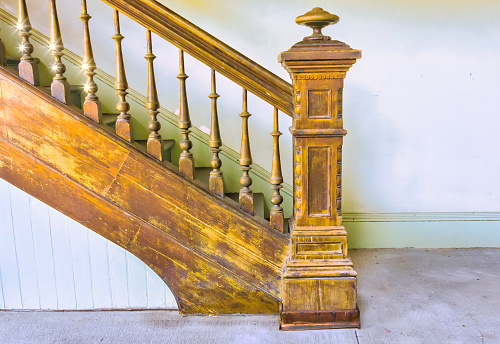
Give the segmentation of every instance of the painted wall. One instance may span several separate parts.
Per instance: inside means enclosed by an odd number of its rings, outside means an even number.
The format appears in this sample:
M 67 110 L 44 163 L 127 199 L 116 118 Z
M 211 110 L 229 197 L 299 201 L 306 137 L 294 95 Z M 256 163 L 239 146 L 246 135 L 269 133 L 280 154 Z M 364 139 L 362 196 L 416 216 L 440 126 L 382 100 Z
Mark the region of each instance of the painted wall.
M 500 3 L 486 0 L 470 1 L 348 1 L 315 0 L 314 4 L 340 15 L 340 23 L 325 30 L 327 34 L 363 51 L 363 57 L 348 74 L 345 91 L 345 126 L 349 133 L 345 140 L 344 169 L 344 211 L 350 213 L 441 212 L 500 212 L 500 183 L 496 181 L 500 166 L 500 159 L 494 158 L 500 145 L 500 136 L 495 133 L 500 124 L 499 108 L 500 50 Z M 305 0 L 257 0 L 252 2 L 228 0 L 205 0 L 201 1 L 161 0 L 172 9 L 282 77 L 289 79 L 283 68 L 276 62 L 278 54 L 309 33 L 309 29 L 294 24 L 294 17 L 310 9 L 313 4 Z M 99 0 L 89 0 L 89 12 L 94 16 L 91 23 L 96 59 L 102 69 L 114 74 L 113 11 Z M 145 31 L 141 27 L 125 18 L 122 22 L 127 72 L 132 89 L 146 91 Z M 176 49 L 156 38 L 157 69 L 162 106 L 173 111 L 178 107 L 177 56 Z M 188 58 L 187 68 L 191 113 L 196 126 L 209 126 L 209 69 Z M 240 89 L 220 77 L 220 100 L 223 142 L 237 150 L 240 142 Z M 271 119 L 272 109 L 255 99 L 250 100 L 252 146 L 255 161 L 268 169 L 270 165 Z M 78 1 L 59 1 L 64 37 L 81 37 Z M 48 35 L 48 5 L 41 1 L 28 1 L 33 26 Z M 282 115 L 283 149 L 286 181 L 291 182 L 291 141 L 286 129 L 291 121 Z M 81 52 L 81 41 L 65 39 L 66 46 L 77 53 Z M 17 0 L 3 0 L 1 6 L 15 14 Z
M 288 81 L 288 75 L 277 62 L 277 55 L 308 34 L 309 29 L 294 25 L 294 18 L 318 5 L 340 16 L 341 22 L 324 32 L 363 51 L 363 57 L 348 73 L 344 95 L 345 128 L 349 131 L 344 147 L 343 195 L 344 221 L 349 233 L 350 247 L 451 247 L 500 246 L 500 162 L 498 158 L 500 110 L 500 3 L 486 0 L 397 1 L 265 0 L 246 1 L 240 0 L 161 0 L 164 4 Z M 81 236 L 90 238 L 86 247 L 74 247 L 80 240 L 71 240 L 72 252 L 83 258 L 76 261 L 69 251 L 57 253 L 53 265 L 38 263 L 36 236 L 47 231 L 46 217 L 39 221 L 43 232 L 33 231 L 24 220 L 17 226 L 9 225 L 9 217 L 1 216 L 0 231 L 11 231 L 21 243 L 27 242 L 20 265 L 12 265 L 19 257 L 16 244 L 0 243 L 2 290 L 12 292 L 14 303 L 2 307 L 11 308 L 25 307 L 76 308 L 77 288 L 83 288 L 87 300 L 78 302 L 89 307 L 93 295 L 95 307 L 175 307 L 173 296 L 153 282 L 155 275 L 131 257 L 60 214 L 46 208 L 51 218 L 51 234 L 62 231 L 62 242 Z M 97 63 L 106 72 L 114 75 L 113 11 L 98 0 L 89 0 L 92 35 Z M 146 91 L 145 30 L 124 17 L 122 21 L 126 67 L 131 87 L 143 93 Z M 174 112 L 178 106 L 177 50 L 158 38 L 154 39 L 160 101 L 164 107 Z M 250 132 L 254 161 L 269 170 L 271 158 L 271 107 L 252 97 L 250 101 Z M 218 87 L 223 142 L 238 151 L 240 136 L 240 89 L 221 76 Z M 191 114 L 195 126 L 209 126 L 209 69 L 189 58 L 186 63 Z M 64 37 L 81 37 L 79 1 L 58 1 Z M 28 0 L 33 27 L 48 35 L 48 4 L 42 1 Z M 291 184 L 291 140 L 287 129 L 291 120 L 284 115 L 280 116 L 285 180 Z M 92 242 L 96 242 L 107 267 L 85 265 L 86 274 L 73 274 L 79 261 L 92 261 Z M 66 283 L 70 292 L 60 300 L 52 294 L 42 302 L 45 284 Z M 105 279 L 95 278 L 110 299 L 103 301 L 88 288 L 94 273 Z M 21 305 L 26 286 L 37 282 L 40 301 L 34 293 Z M 138 108 L 140 135 L 146 136 L 147 112 Z M 66 47 L 81 55 L 81 41 L 65 39 Z M 2 0 L 0 7 L 16 14 L 16 0 Z M 1 38 L 13 47 L 18 37 L 4 29 Z M 23 202 L 40 209 L 45 207 L 29 196 L 22 195 Z M 129 290 L 137 290 L 138 298 L 118 292 L 137 280 Z M 30 276 L 59 276 L 61 282 L 36 279 Z M 1 211 L 16 213 L 16 208 L 9 203 Z M 106 85 L 100 84 L 102 93 L 113 94 Z M 115 295 L 123 296 L 117 304 L 109 300 Z M 174 127 L 164 127 L 164 137 Z M 126 263 L 138 265 L 126 270 Z M 7 196 L 5 184 L 0 194 Z M 10 186 L 12 195 L 20 192 Z M 104 254 L 106 245 L 112 254 Z M 56 273 L 58 265 L 66 268 Z

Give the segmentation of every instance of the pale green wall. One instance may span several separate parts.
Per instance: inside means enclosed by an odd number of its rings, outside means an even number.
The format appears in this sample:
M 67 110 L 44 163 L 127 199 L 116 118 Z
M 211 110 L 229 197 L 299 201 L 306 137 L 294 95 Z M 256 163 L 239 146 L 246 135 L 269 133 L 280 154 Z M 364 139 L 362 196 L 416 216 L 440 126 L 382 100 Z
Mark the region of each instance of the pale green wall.
M 348 228 L 351 246 L 405 247 L 499 246 L 500 194 L 498 149 L 500 137 L 496 132 L 500 125 L 499 109 L 500 51 L 500 3 L 489 1 L 355 1 L 257 0 L 250 2 L 241 0 L 173 1 L 161 0 L 164 4 L 282 77 L 289 78 L 277 61 L 277 55 L 307 34 L 309 30 L 294 24 L 294 18 L 315 6 L 320 6 L 340 16 L 341 22 L 324 32 L 363 51 L 363 57 L 348 73 L 344 95 L 345 127 L 349 132 L 344 145 L 343 207 Z M 91 23 L 97 63 L 105 71 L 114 75 L 114 46 L 112 40 L 112 11 L 99 1 L 89 1 L 89 10 L 94 18 Z M 127 71 L 131 87 L 143 93 L 146 89 L 144 30 L 128 20 L 122 20 Z M 173 111 L 178 107 L 177 54 L 174 48 L 155 39 L 155 49 L 161 101 L 165 108 Z M 219 87 L 223 142 L 235 150 L 239 150 L 240 130 L 240 89 L 221 77 Z M 187 66 L 190 106 L 194 124 L 209 126 L 209 69 L 188 58 Z M 272 108 L 255 99 L 250 99 L 252 149 L 255 161 L 266 169 L 270 168 L 270 137 Z M 79 1 L 59 1 L 64 37 L 80 37 Z M 283 162 L 286 181 L 291 182 L 291 141 L 287 129 L 291 122 L 285 115 L 281 116 Z M 48 7 L 44 1 L 28 1 L 34 27 L 47 34 Z M 81 42 L 64 39 L 68 48 L 81 55 Z M 16 0 L 2 0 L 2 7 L 15 13 Z M 366 221 L 363 214 L 380 214 L 378 222 Z M 402 213 L 416 214 L 416 220 L 391 215 Z M 487 221 L 477 212 L 489 212 Z M 428 213 L 439 213 L 429 219 Z

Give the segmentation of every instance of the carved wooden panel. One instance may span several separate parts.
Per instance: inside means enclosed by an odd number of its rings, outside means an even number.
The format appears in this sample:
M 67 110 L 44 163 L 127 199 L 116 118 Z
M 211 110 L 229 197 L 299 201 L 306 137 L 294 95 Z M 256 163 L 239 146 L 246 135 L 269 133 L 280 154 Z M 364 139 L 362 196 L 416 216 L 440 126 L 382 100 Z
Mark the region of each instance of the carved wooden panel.
M 295 212 L 296 224 L 299 226 L 335 226 L 337 223 L 337 216 L 340 216 L 341 172 L 341 152 L 342 136 L 325 136 L 315 137 L 295 137 Z
M 338 129 L 343 127 L 342 116 L 342 91 L 343 79 L 307 79 L 298 77 L 294 81 L 295 118 L 294 125 L 295 129 Z
M 331 147 L 327 145 L 323 146 L 308 146 L 308 174 L 308 195 L 307 193 L 308 213 L 308 217 L 329 217 L 331 214 L 331 206 L 329 194 L 330 188 L 330 169 Z

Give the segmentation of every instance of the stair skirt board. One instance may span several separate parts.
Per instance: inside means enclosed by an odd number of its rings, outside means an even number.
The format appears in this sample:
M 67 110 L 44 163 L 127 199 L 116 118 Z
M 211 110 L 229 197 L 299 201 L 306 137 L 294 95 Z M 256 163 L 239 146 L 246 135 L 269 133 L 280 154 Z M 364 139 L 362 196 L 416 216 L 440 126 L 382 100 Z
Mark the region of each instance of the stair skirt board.
M 50 98 L 47 94 L 20 80 L 8 71 L 0 68 L 0 84 L 2 99 L 0 117 L 0 177 L 129 251 L 151 267 L 167 284 L 175 296 L 181 314 L 219 314 L 242 313 L 252 314 L 277 313 L 280 296 L 281 269 L 288 247 L 288 238 L 270 228 L 268 223 L 259 220 L 232 207 L 203 189 L 179 176 L 168 163 L 158 163 L 132 146 L 121 141 L 98 125 L 78 114 L 70 108 Z

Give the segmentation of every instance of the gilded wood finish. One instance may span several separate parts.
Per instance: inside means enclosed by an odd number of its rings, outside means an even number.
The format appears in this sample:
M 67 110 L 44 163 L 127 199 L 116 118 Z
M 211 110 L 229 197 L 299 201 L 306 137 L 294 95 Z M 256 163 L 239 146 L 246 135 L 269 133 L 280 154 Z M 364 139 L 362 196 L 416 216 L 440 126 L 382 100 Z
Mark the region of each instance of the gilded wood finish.
M 122 138 L 130 142 L 134 142 L 134 134 L 131 116 L 128 112 L 130 110 L 130 106 L 126 99 L 128 84 L 125 69 L 121 43 L 124 38 L 120 32 L 119 12 L 114 10 L 114 17 L 115 35 L 111 37 L 115 40 L 116 46 L 116 77 L 115 88 L 119 97 L 119 100 L 116 107 L 120 114 L 119 115 L 116 122 L 116 134 Z
M 215 70 L 226 77 L 292 117 L 293 102 L 292 97 L 292 89 L 290 84 L 219 40 L 156 1 L 152 0 L 102 0 L 140 24 Z
M 0 66 L 5 66 L 6 64 L 6 51 L 5 46 L 0 37 Z
M 161 163 L 149 157 L 146 152 L 115 137 L 100 125 L 94 123 L 65 105 L 54 100 L 42 91 L 19 82 L 15 75 L 0 67 L 0 177 L 6 180 L 131 252 L 150 266 L 168 285 L 176 297 L 181 312 L 185 314 L 276 313 L 281 295 L 280 286 L 281 269 L 288 247 L 288 239 L 262 222 L 232 207 L 219 198 L 178 175 L 175 168 L 168 163 Z M 26 130 L 26 114 L 33 119 L 30 123 L 30 130 Z
M 343 128 L 342 97 L 343 80 L 348 69 L 361 57 L 361 52 L 323 35 L 322 28 L 338 21 L 338 17 L 320 9 L 316 8 L 297 19 L 296 23 L 313 28 L 313 34 L 281 54 L 279 60 L 291 75 L 294 87 L 294 117 L 291 129 L 294 143 L 294 216 L 291 226 L 291 251 L 284 268 L 282 277 L 283 289 L 282 308 L 280 314 L 280 325 L 283 330 L 359 327 L 359 312 L 356 299 L 357 275 L 347 255 L 347 233 L 342 225 L 341 208 L 342 146 L 346 132 Z
M 193 155 L 190 151 L 192 147 L 192 143 L 189 137 L 191 123 L 190 119 L 186 86 L 186 80 L 188 77 L 185 73 L 184 54 L 184 50 L 179 50 L 179 65 L 180 73 L 177 78 L 180 80 L 180 96 L 179 119 L 178 125 L 182 135 L 182 139 L 179 144 L 182 151 L 179 160 L 179 172 L 187 178 L 193 180 L 195 171 Z
M 217 100 L 219 96 L 216 91 L 216 73 L 214 69 L 211 70 L 211 94 L 208 96 L 211 100 L 212 109 L 211 114 L 211 123 L 209 147 L 213 155 L 211 162 L 212 171 L 210 172 L 209 183 L 209 188 L 213 193 L 222 198 L 224 197 L 223 178 L 223 174 L 220 169 L 222 165 L 221 159 L 219 158 L 219 154 L 221 151 L 222 142 L 220 134 L 217 106 Z
M 97 68 L 94 58 L 89 27 L 89 21 L 91 17 L 87 12 L 87 5 L 86 0 L 81 0 L 82 12 L 80 18 L 83 24 L 83 64 L 82 69 L 87 78 L 84 90 L 87 94 L 83 106 L 83 114 L 97 123 L 102 123 L 102 106 L 97 95 L 98 87 L 94 80 L 95 72 Z
M 248 129 L 248 120 L 251 115 L 248 111 L 247 104 L 247 90 L 243 88 L 243 110 L 240 116 L 242 119 L 242 136 L 239 162 L 242 172 L 242 176 L 240 179 L 240 185 L 242 186 L 239 193 L 239 203 L 242 210 L 252 215 L 253 215 L 254 211 L 253 193 L 250 187 L 252 184 L 252 179 L 249 175 L 249 171 L 251 170 L 252 159 L 250 145 L 250 141 Z
M 40 85 L 40 80 L 38 68 L 38 65 L 35 60 L 31 55 L 34 51 L 33 45 L 30 43 L 29 38 L 31 36 L 31 32 L 32 27 L 30 22 L 27 8 L 25 0 L 19 0 L 18 3 L 18 27 L 17 27 L 22 38 L 22 41 L 19 49 L 22 53 L 18 69 L 20 77 L 33 85 L 38 86 Z
M 50 0 L 51 23 L 50 21 L 51 32 L 50 37 L 52 54 L 55 60 L 51 70 L 55 73 L 55 75 L 51 84 L 51 93 L 53 97 L 66 104 L 70 104 L 70 86 L 64 74 L 66 70 L 66 66 L 63 64 L 62 59 L 64 47 L 61 34 L 56 4 L 56 0 Z
M 283 179 L 281 167 L 281 163 L 279 145 L 279 137 L 283 134 L 279 131 L 278 116 L 278 109 L 275 107 L 274 114 L 274 129 L 271 135 L 273 138 L 273 155 L 271 177 L 270 182 L 271 182 L 274 193 L 270 200 L 273 205 L 270 211 L 270 223 L 273 228 L 282 232 L 285 232 L 284 223 L 284 213 L 281 204 L 283 202 L 283 198 L 280 193 L 280 189 L 282 188 Z
M 148 62 L 148 92 L 147 105 L 151 118 L 148 124 L 148 128 L 151 132 L 148 138 L 147 145 L 147 152 L 160 161 L 164 160 L 163 159 L 162 139 L 159 133 L 161 125 L 157 119 L 158 109 L 160 105 L 159 103 L 156 85 L 153 62 L 156 57 L 153 53 L 152 48 L 152 42 L 151 31 L 147 29 L 147 54 L 145 58 Z

